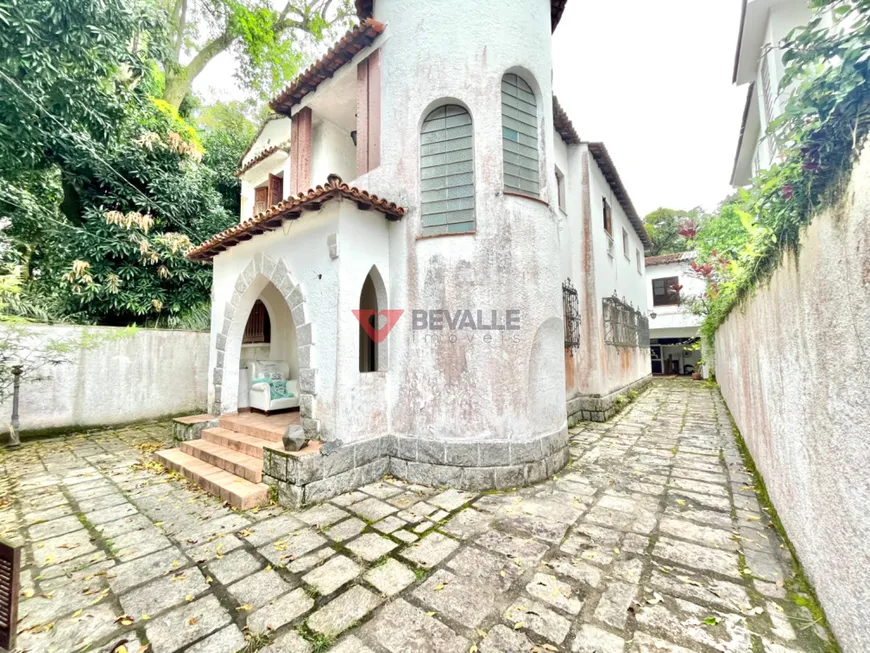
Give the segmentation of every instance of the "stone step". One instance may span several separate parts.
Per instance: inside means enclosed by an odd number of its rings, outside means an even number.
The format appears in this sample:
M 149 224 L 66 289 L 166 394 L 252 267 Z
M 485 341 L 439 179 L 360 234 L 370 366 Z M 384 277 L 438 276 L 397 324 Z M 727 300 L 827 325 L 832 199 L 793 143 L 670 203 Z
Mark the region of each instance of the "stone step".
M 263 447 L 271 443 L 263 439 L 219 427 L 212 427 L 202 430 L 202 439 L 240 452 L 249 456 L 260 459 L 263 459 Z
M 231 431 L 247 435 L 274 443 L 281 442 L 286 427 L 268 427 L 255 424 L 251 424 L 249 420 L 241 419 L 233 415 L 228 415 L 220 417 L 219 427 Z
M 187 479 L 196 483 L 206 491 L 221 498 L 232 506 L 241 509 L 248 509 L 269 504 L 269 487 L 264 484 L 251 482 L 184 452 L 179 449 L 170 449 L 155 452 L 154 458 L 169 469 L 181 474 Z
M 200 439 L 182 443 L 180 448 L 182 452 L 243 478 L 253 483 L 260 483 L 262 479 L 262 460 L 213 442 Z

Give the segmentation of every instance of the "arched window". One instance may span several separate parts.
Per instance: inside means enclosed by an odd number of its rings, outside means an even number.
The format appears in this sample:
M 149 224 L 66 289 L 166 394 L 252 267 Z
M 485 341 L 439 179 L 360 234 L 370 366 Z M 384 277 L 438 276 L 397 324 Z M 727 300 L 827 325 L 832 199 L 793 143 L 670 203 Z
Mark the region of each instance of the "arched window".
M 271 342 L 271 326 L 270 317 L 265 305 L 261 300 L 256 300 L 247 321 L 243 337 L 243 344 L 266 344 Z
M 502 79 L 503 145 L 504 161 L 504 185 L 506 190 L 517 192 L 536 197 L 540 196 L 540 182 L 536 99 L 532 87 L 516 74 L 508 73 Z
M 360 325 L 359 334 L 359 369 L 361 373 L 374 372 L 378 371 L 379 346 Z M 370 273 L 364 281 L 360 297 L 359 307 L 360 311 L 374 311 L 375 314 L 368 318 L 370 324 L 376 331 L 378 328 L 377 313 L 381 310 L 378 305 L 377 292 Z
M 475 227 L 474 215 L 473 131 L 471 116 L 465 108 L 457 105 L 446 105 L 433 110 L 424 120 L 421 132 L 421 182 L 423 235 L 472 231 Z

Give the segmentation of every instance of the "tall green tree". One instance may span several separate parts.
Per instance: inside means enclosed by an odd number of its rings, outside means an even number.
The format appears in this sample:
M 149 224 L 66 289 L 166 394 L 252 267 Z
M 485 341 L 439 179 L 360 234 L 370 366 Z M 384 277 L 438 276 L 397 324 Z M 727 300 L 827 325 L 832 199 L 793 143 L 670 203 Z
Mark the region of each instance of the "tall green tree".
M 286 0 L 279 10 L 268 0 L 159 0 L 167 14 L 170 46 L 159 60 L 167 78 L 163 98 L 176 109 L 180 107 L 193 82 L 211 61 L 224 52 L 231 52 L 238 64 L 238 77 L 245 86 L 261 96 L 268 96 L 296 75 L 304 59 L 305 48 L 319 41 L 334 27 L 338 29 L 351 23 L 354 16 L 351 0 Z
M 224 208 L 211 171 L 201 163 L 203 148 L 195 129 L 181 118 L 173 107 L 159 98 L 164 86 L 156 61 L 166 40 L 153 6 L 114 0 L 14 0 L 0 7 L 0 19 L 12 27 L 0 31 L 0 212 L 15 255 L 0 263 L 26 271 L 21 297 L 33 297 L 38 309 L 84 322 L 115 324 L 182 321 L 186 312 L 208 300 L 210 274 L 207 268 L 184 258 L 187 247 L 237 221 Z
M 644 219 L 644 224 L 652 242 L 652 246 L 648 251 L 648 256 L 656 256 L 664 254 L 677 253 L 686 251 L 691 247 L 684 234 L 680 233 L 683 228 L 691 223 L 697 226 L 703 219 L 703 211 L 699 208 L 695 208 L 689 211 L 677 210 L 665 208 L 660 208 L 647 215 Z
M 248 116 L 252 108 L 249 104 L 233 101 L 229 102 L 218 102 L 204 108 L 198 117 L 197 121 L 201 131 L 201 138 L 205 151 L 203 162 L 213 175 L 213 185 L 221 196 L 223 206 L 230 215 L 239 215 L 241 210 L 241 184 L 236 174 L 240 158 L 256 136 L 257 128 Z

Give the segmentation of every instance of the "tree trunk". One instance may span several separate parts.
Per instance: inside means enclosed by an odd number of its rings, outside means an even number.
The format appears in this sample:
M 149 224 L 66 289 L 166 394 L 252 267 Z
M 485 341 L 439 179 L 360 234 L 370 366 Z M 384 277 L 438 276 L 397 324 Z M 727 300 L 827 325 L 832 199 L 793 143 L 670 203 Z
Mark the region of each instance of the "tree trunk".
M 165 87 L 162 99 L 178 110 L 185 96 L 190 88 L 190 83 L 187 79 L 186 72 L 184 68 L 176 73 L 167 72 L 165 78 Z
M 236 37 L 225 32 L 205 45 L 196 55 L 187 66 L 181 67 L 166 66 L 165 87 L 162 99 L 178 110 L 190 88 L 193 81 L 213 58 L 231 46 Z

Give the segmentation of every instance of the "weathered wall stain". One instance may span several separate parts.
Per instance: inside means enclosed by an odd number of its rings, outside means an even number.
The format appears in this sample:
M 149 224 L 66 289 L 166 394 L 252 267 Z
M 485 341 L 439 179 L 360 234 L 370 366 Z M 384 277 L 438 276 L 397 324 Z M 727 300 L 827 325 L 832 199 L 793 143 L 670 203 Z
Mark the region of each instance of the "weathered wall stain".
M 800 254 L 787 253 L 770 282 L 732 313 L 716 334 L 716 372 L 722 393 L 766 483 L 767 489 L 844 650 L 857 653 L 870 649 L 870 626 L 866 618 L 870 595 L 870 556 L 866 544 L 870 537 L 870 426 L 870 402 L 866 401 L 870 378 L 870 289 L 867 272 L 870 267 L 870 150 L 865 147 L 846 193 L 838 204 L 815 218 L 801 238 Z

